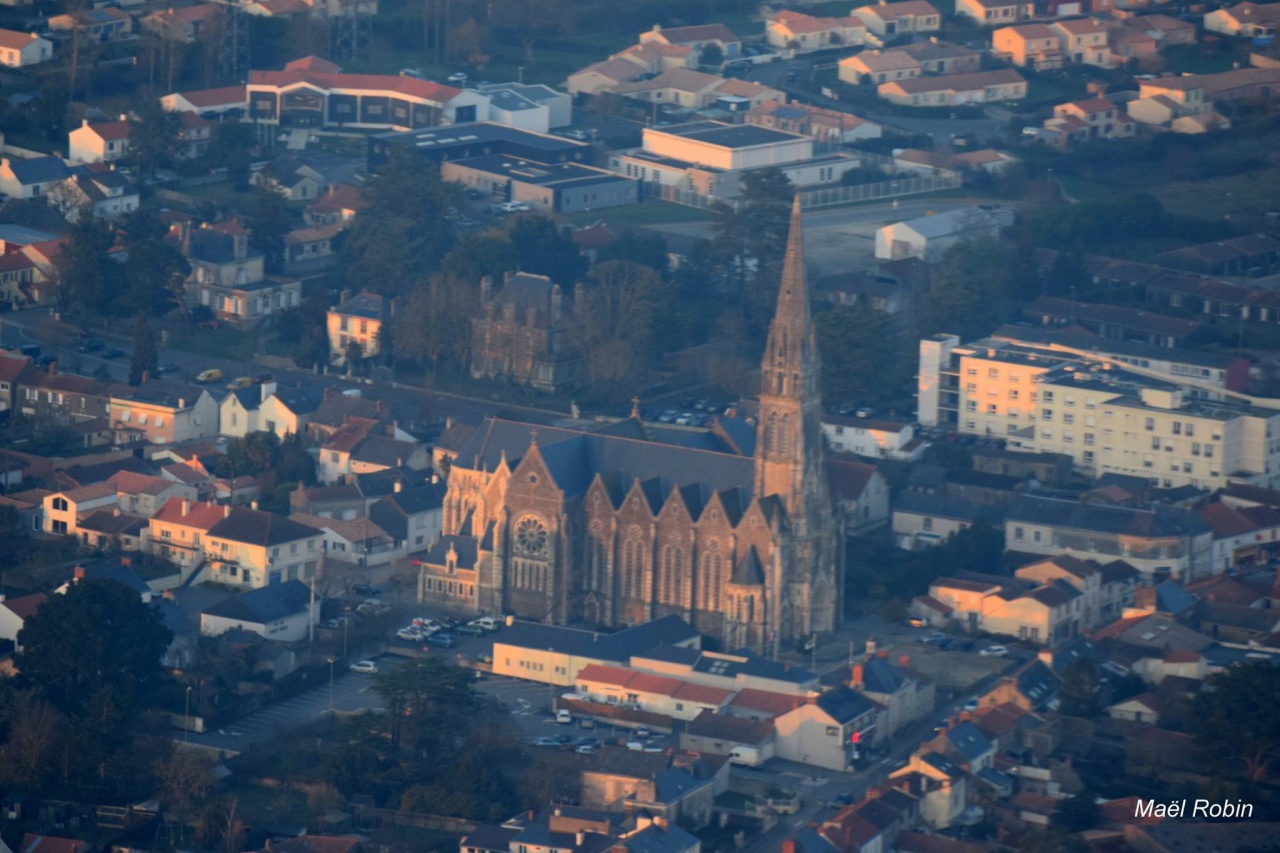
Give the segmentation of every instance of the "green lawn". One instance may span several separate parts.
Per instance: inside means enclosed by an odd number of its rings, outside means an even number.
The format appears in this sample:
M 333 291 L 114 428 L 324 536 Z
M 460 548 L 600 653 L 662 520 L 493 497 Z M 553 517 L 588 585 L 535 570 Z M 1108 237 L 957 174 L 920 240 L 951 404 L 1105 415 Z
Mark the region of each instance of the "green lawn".
M 214 330 L 198 328 L 185 329 L 170 332 L 167 345 L 172 348 L 209 357 L 235 361 L 250 362 L 257 351 L 258 337 L 256 333 L 244 332 L 234 329 L 222 329 Z M 226 377 L 227 381 L 236 377 Z
M 704 221 L 710 218 L 707 211 L 692 207 L 651 199 L 646 199 L 635 205 L 571 214 L 568 219 L 576 225 L 583 226 L 602 220 L 615 230 L 632 226 L 672 223 Z

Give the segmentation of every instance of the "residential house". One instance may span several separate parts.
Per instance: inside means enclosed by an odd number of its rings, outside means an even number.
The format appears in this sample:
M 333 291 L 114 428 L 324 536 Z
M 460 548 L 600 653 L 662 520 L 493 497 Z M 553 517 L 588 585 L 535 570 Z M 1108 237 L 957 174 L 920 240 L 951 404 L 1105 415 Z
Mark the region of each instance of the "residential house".
M 311 411 L 306 426 L 306 433 L 310 440 L 318 444 L 327 443 L 331 437 L 355 418 L 373 421 L 380 421 L 386 416 L 386 409 L 380 401 L 364 398 L 358 390 L 339 391 L 331 387 L 326 387 L 318 404 Z
M 993 52 L 1018 66 L 1041 71 L 1059 69 L 1067 63 L 1067 57 L 1060 44 L 1060 34 L 1046 23 L 1028 23 L 997 28 L 992 34 Z
M 19 378 L 32 360 L 27 356 L 0 350 L 0 412 L 11 412 L 16 404 L 19 394 L 18 384 Z M 4 259 L 21 253 L 11 253 L 7 255 L 0 255 L 0 262 Z M 0 263 L 0 271 L 4 264 Z M 5 482 L 6 486 L 12 484 Z
M 76 37 L 96 42 L 106 42 L 123 38 L 132 32 L 132 17 L 121 9 L 109 6 L 100 8 L 88 9 L 54 16 L 47 19 L 50 30 L 71 33 Z
M 149 585 L 132 566 L 132 558 L 127 556 L 110 556 L 84 561 L 74 567 L 71 577 L 54 590 L 54 594 L 66 594 L 72 586 L 86 580 L 92 581 L 101 580 L 111 581 L 132 589 L 143 603 L 151 604 L 155 596 Z
M 79 538 L 79 521 L 95 510 L 105 508 L 110 509 L 118 506 L 117 490 L 114 486 L 104 482 L 62 491 L 54 492 L 45 497 L 43 501 L 43 530 L 47 533 L 71 536 Z
M 230 437 L 242 438 L 252 432 L 259 431 L 259 411 L 261 406 L 277 389 L 277 384 L 273 381 L 256 384 L 250 387 L 233 390 L 219 402 L 219 434 Z
M 50 60 L 53 56 L 53 47 L 52 42 L 35 33 L 0 29 L 0 65 L 15 68 L 26 67 Z
M 922 65 L 913 57 L 904 51 L 898 50 L 869 50 L 841 59 L 838 63 L 838 73 L 840 81 L 854 85 L 869 83 L 876 84 L 919 77 L 922 72 Z
M 197 499 L 197 490 L 194 486 L 163 477 L 151 476 L 130 471 L 119 471 L 104 482 L 116 488 L 118 508 L 132 515 L 150 518 L 169 500 L 174 498 L 193 501 Z
M 400 437 L 408 434 L 398 433 L 393 426 L 384 431 L 377 422 L 362 418 L 353 418 L 329 438 L 320 451 L 319 479 L 324 483 L 333 484 L 355 475 L 394 468 L 407 467 L 416 470 L 424 470 L 430 466 L 430 454 L 418 441 Z
M 32 616 L 47 599 L 45 593 L 35 593 L 16 597 L 10 597 L 0 594 L 0 640 L 7 640 L 20 650 L 17 644 L 17 639 L 25 624 L 26 620 Z
M 69 177 L 71 173 L 68 167 L 62 159 L 52 156 L 29 158 L 0 157 L 0 192 L 12 199 L 30 199 L 42 197 Z
M 166 501 L 149 519 L 145 550 L 177 565 L 181 571 L 185 581 L 205 560 L 205 538 L 213 527 L 227 517 L 227 508 L 214 503 L 176 498 Z
M 882 129 L 880 125 L 846 112 L 799 103 L 785 105 L 771 100 L 750 109 L 744 116 L 744 123 L 809 136 L 819 143 L 835 145 L 882 137 Z
M 282 440 L 289 435 L 310 435 L 309 425 L 312 417 L 323 405 L 325 391 L 313 386 L 298 388 L 277 389 L 260 404 L 256 429 L 273 432 Z
M 881 0 L 876 4 L 855 8 L 852 13 L 866 24 L 869 36 L 875 36 L 880 43 L 908 34 L 936 32 L 941 29 L 941 15 L 935 7 L 925 0 L 903 0 L 891 3 Z M 873 42 L 868 36 L 868 44 Z
M 148 379 L 133 388 L 119 387 L 111 396 L 112 429 L 135 440 L 145 440 L 158 445 L 186 442 L 195 439 L 217 436 L 219 426 L 219 412 L 217 403 L 206 389 L 170 380 Z
M 1068 63 L 1091 65 L 1109 69 L 1113 64 L 1112 55 L 1108 44 L 1107 29 L 1102 23 L 1091 19 L 1073 19 L 1075 20 L 1056 21 L 1049 25 L 1059 36 L 1061 50 Z
M 1222 8 L 1205 14 L 1203 18 L 1203 26 L 1208 31 L 1225 35 L 1261 39 L 1275 36 L 1280 27 L 1280 8 L 1273 4 L 1258 4 L 1251 2 L 1243 2 L 1236 5 Z
M 947 828 L 955 824 L 967 808 L 970 796 L 969 777 L 961 767 L 942 753 L 917 751 L 911 755 L 907 765 L 890 773 L 888 783 L 919 799 L 920 817 L 927 826 L 935 831 Z
M 1206 243 L 1202 243 L 1160 253 L 1156 260 L 1163 266 L 1183 270 L 1201 275 L 1258 275 L 1280 266 L 1280 240 L 1265 234 L 1251 234 Z
M 843 520 L 845 533 L 851 535 L 887 524 L 890 518 L 889 487 L 874 465 L 853 460 L 832 457 L 825 460 L 824 465 L 828 480 L 829 493 L 836 502 Z
M 930 263 L 937 263 L 952 246 L 962 242 L 997 237 L 1002 229 L 1014 225 L 1015 215 L 1013 209 L 984 207 L 965 207 L 886 225 L 875 232 L 875 257 L 884 260 L 895 260 L 911 257 L 919 258 Z
M 1280 551 L 1280 510 L 1268 505 L 1246 506 L 1233 506 L 1221 500 L 1200 505 L 1195 511 L 1213 531 L 1211 566 L 1214 573 L 1228 573 L 1240 568 L 1271 561 Z
M 368 511 L 369 517 L 390 535 L 398 547 L 412 553 L 432 548 L 440 538 L 443 518 L 444 484 L 433 475 L 430 483 L 418 486 L 401 487 L 398 479 L 393 493 L 381 498 L 370 505 Z
M 878 96 L 894 104 L 909 106 L 948 106 L 989 103 L 1010 100 L 1020 100 L 1026 96 L 1026 81 L 1012 68 L 935 77 L 923 77 L 883 83 L 877 87 Z
M 849 687 L 882 708 L 871 744 L 878 745 L 887 744 L 904 727 L 935 712 L 936 687 L 933 681 L 910 667 L 910 656 L 902 655 L 897 665 L 889 661 L 887 652 L 879 652 L 852 666 Z
M 170 111 L 195 114 L 207 119 L 220 120 L 226 118 L 238 118 L 247 111 L 247 95 L 244 85 L 168 94 L 160 99 L 165 109 Z
M 367 201 L 362 190 L 349 184 L 336 184 L 330 186 L 325 194 L 307 206 L 304 211 L 304 221 L 309 225 L 313 226 L 350 223 L 357 214 L 367 206 Z
M 905 491 L 899 494 L 892 507 L 892 530 L 898 547 L 912 551 L 930 547 L 979 522 L 1000 529 L 1004 524 L 1004 511 L 1001 507 L 921 492 Z
M 913 423 L 829 414 L 823 414 L 822 419 L 822 431 L 829 448 L 838 453 L 852 453 L 863 457 L 918 461 L 926 445 L 923 440 L 917 440 Z
M 1152 59 L 1158 55 L 1160 44 L 1156 37 L 1146 32 L 1125 25 L 1128 21 L 1108 21 L 1103 25 L 1107 26 L 1108 48 L 1112 55 L 1113 65 L 1135 64 Z
M 764 761 L 774 756 L 774 727 L 770 721 L 757 721 L 727 714 L 705 711 L 686 723 L 680 733 L 679 746 L 683 749 L 713 755 L 730 755 L 736 747 L 744 746 L 756 749 Z
M 496 290 L 490 277 L 481 278 L 481 297 L 479 314 L 472 319 L 471 374 L 473 378 L 488 378 L 529 385 L 540 390 L 555 391 L 575 386 L 584 376 L 585 362 L 571 340 L 577 324 L 571 303 L 567 304 L 561 287 L 544 276 L 519 273 L 505 275 L 501 289 Z
M 1108 706 L 1105 711 L 1110 719 L 1153 725 L 1159 725 L 1159 709 L 1160 703 L 1156 695 L 1150 692 L 1146 692 L 1139 695 Z
M 377 294 L 365 292 L 350 298 L 347 291 L 343 291 L 339 305 L 329 308 L 326 319 L 332 361 L 344 363 L 352 345 L 358 347 L 362 358 L 373 358 L 380 353 L 383 322 L 388 319 L 390 304 L 386 298 Z
M 571 95 L 598 95 L 614 91 L 618 85 L 636 80 L 646 74 L 645 66 L 625 58 L 617 58 L 588 66 L 568 76 L 565 86 Z
M 334 242 L 344 228 L 343 224 L 335 224 L 295 228 L 286 234 L 284 240 L 284 258 L 286 271 L 295 274 L 302 270 L 314 272 L 332 265 L 337 261 Z
M 300 484 L 290 496 L 290 511 L 325 518 L 348 520 L 366 517 L 368 501 L 356 484 L 346 484 L 331 486 L 313 486 L 307 487 Z
M 301 297 L 301 281 L 265 275 L 263 254 L 248 247 L 248 231 L 235 220 L 214 225 L 206 224 L 195 230 L 187 222 L 175 227 L 173 234 L 192 268 L 183 296 L 193 308 L 198 305 L 207 307 L 216 318 L 238 328 L 253 328 L 271 319 L 274 315 L 299 305 Z
M 956 16 L 967 17 L 980 25 L 989 26 L 1002 26 L 1015 23 L 1036 17 L 1035 1 L 1031 0 L 956 0 Z
M 1167 77 L 1139 81 L 1139 98 L 1128 101 L 1126 108 L 1132 118 L 1144 124 L 1166 126 L 1172 129 L 1175 122 L 1185 118 L 1194 120 L 1181 125 L 1189 129 L 1199 119 L 1211 120 L 1214 113 L 1212 101 L 1206 97 L 1203 81 L 1195 76 L 1183 77 Z
M 1125 27 L 1153 37 L 1161 49 L 1168 46 L 1196 44 L 1197 39 L 1196 24 L 1169 15 L 1156 13 L 1133 16 L 1122 19 Z
M 1024 665 L 1011 675 L 1004 676 L 985 694 L 979 699 L 980 709 L 1001 706 L 1007 703 L 1027 712 L 1037 712 L 1045 710 L 1057 710 L 1061 680 L 1050 667 L 1037 658 Z
M 272 189 L 290 202 L 307 201 L 319 198 L 326 185 L 325 175 L 312 166 L 287 155 L 282 155 L 261 170 L 254 173 L 250 180 L 251 184 Z
M 324 536 L 321 532 L 283 517 L 254 509 L 225 507 L 225 517 L 208 530 L 204 537 L 204 549 L 209 572 L 205 579 L 227 584 L 255 588 L 297 579 L 308 582 L 314 577 L 323 553 Z
M 21 251 L 0 254 L 0 301 L 6 302 L 13 306 L 20 306 L 28 303 L 28 294 L 32 293 L 32 286 L 39 272 L 37 263 Z
M 928 746 L 936 752 L 944 754 L 969 774 L 976 776 L 985 770 L 992 768 L 996 754 L 996 745 L 974 723 L 967 720 L 962 720 L 944 729 Z
M 765 40 L 769 46 L 779 50 L 789 49 L 801 53 L 834 47 L 858 45 L 862 43 L 867 26 L 860 17 L 852 15 L 845 17 L 817 17 L 790 10 L 783 10 L 773 14 L 766 21 Z
M 78 163 L 89 163 L 108 162 L 123 159 L 129 155 L 132 125 L 127 116 L 121 115 L 119 120 L 92 124 L 87 119 L 83 119 L 80 127 L 68 133 L 68 155 L 71 160 Z
M 1071 144 L 1106 139 L 1128 138 L 1135 134 L 1135 123 L 1124 110 L 1108 99 L 1099 95 L 1091 99 L 1055 105 L 1053 118 L 1046 120 L 1044 124 L 1045 132 L 1040 137 L 1057 147 L 1065 147 Z
M 707 47 L 714 45 L 719 48 L 725 60 L 737 59 L 742 53 L 742 40 L 723 24 L 713 23 L 702 25 L 664 28 L 656 23 L 651 30 L 640 34 L 639 41 L 642 45 L 651 42 L 657 42 L 665 45 L 690 47 L 694 50 L 699 62 Z
M 212 140 L 214 123 L 193 112 L 182 112 L 178 134 L 178 144 L 174 155 L 180 159 L 192 159 L 203 155 L 207 150 Z
M 692 47 L 680 45 L 670 45 L 653 40 L 646 42 L 634 44 L 619 52 L 610 56 L 609 61 L 623 59 L 639 67 L 638 75 L 656 75 L 679 68 L 696 68 L 698 56 Z
M 216 36 L 223 23 L 226 8 L 216 3 L 198 3 L 195 5 L 176 8 L 172 7 L 146 15 L 139 22 L 140 27 L 145 31 L 166 40 L 187 44 L 196 43 L 206 32 Z
M 944 75 L 974 72 L 980 70 L 983 52 L 941 40 L 931 35 L 927 40 L 917 41 L 891 49 L 910 55 L 918 61 L 924 74 Z
M 774 721 L 776 734 L 775 755 L 780 758 L 840 771 L 850 769 L 858 744 L 872 739 L 879 712 L 876 705 L 848 687 L 838 686 L 827 691 L 810 701 L 776 717 Z
M 612 89 L 613 93 L 631 98 L 693 110 L 705 108 L 724 97 L 745 99 L 746 105 L 739 108 L 745 110 L 769 101 L 784 103 L 786 95 L 779 90 L 751 81 L 732 78 L 728 79 L 686 68 L 677 68 L 652 78 L 617 84 Z
M 286 643 L 302 641 L 307 638 L 319 615 L 320 602 L 315 600 L 308 586 L 295 578 L 235 595 L 204 609 L 200 618 L 200 631 L 203 636 L 215 637 L 231 630 L 249 631 L 269 640 Z
M 63 214 L 68 221 L 74 223 L 78 221 L 82 211 L 89 210 L 98 218 L 113 221 L 137 210 L 140 203 L 140 193 L 136 184 L 120 171 L 96 165 L 77 167 L 66 181 L 50 190 L 47 196 L 49 205 Z
M 102 552 L 135 552 L 141 549 L 147 526 L 147 519 L 139 515 L 134 515 L 124 512 L 118 506 L 111 509 L 102 509 L 91 512 L 77 521 L 77 534 L 85 547 Z
M 1139 571 L 1144 579 L 1168 577 L 1185 582 L 1211 573 L 1213 530 L 1199 515 L 1182 507 L 1158 505 L 1145 509 L 1082 503 L 1076 501 L 1027 495 L 1006 512 L 1006 545 L 1007 549 L 1052 556 L 1069 553 L 1106 563 L 1120 558 Z
M 394 538 L 369 518 L 342 520 L 295 512 L 289 515 L 289 519 L 320 531 L 324 534 L 325 554 L 328 559 L 370 568 L 386 565 L 404 555 L 404 550 Z

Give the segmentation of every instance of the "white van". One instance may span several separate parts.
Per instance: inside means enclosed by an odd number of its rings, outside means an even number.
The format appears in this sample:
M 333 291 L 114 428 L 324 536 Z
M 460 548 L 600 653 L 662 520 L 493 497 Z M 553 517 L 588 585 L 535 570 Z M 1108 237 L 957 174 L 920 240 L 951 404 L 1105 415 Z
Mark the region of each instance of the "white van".
M 729 758 L 730 763 L 735 765 L 755 767 L 762 765 L 764 761 L 758 749 L 754 747 L 744 746 L 736 746 L 731 752 Z

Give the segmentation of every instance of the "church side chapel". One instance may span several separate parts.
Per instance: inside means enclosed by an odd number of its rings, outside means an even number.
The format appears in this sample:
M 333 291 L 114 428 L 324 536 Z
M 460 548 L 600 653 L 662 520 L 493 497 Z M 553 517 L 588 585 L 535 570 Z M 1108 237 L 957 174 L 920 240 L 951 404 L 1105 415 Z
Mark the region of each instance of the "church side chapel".
M 726 647 L 769 652 L 775 643 L 835 628 L 842 612 L 841 522 L 829 492 L 820 425 L 818 359 L 803 259 L 802 223 L 798 200 L 793 212 L 781 284 L 763 358 L 758 421 L 753 431 L 740 421 L 697 432 L 644 423 L 637 416 L 590 430 L 546 427 L 495 418 L 485 421 L 452 462 L 444 510 L 442 538 L 423 560 L 419 594 L 482 611 L 555 624 L 632 625 L 675 613 Z

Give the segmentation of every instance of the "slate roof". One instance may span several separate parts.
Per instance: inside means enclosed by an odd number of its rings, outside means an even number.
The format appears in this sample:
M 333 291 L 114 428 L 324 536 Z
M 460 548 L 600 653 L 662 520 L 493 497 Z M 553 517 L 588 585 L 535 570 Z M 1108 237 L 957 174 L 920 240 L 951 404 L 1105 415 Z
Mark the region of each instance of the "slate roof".
M 773 731 L 772 723 L 765 721 L 759 721 L 717 713 L 707 708 L 686 724 L 686 732 L 691 735 L 709 737 L 729 742 L 753 745 L 763 742 Z
M 70 169 L 60 158 L 52 156 L 44 156 L 32 158 L 10 158 L 10 168 L 20 184 L 27 185 L 65 180 L 70 174 Z
M 235 541 L 258 546 L 272 546 L 317 536 L 318 532 L 312 528 L 271 513 L 240 507 L 231 509 L 231 513 L 208 530 L 207 536 Z
M 652 824 L 639 832 L 628 837 L 615 846 L 623 846 L 632 853 L 685 853 L 698 845 L 698 839 L 690 834 L 676 823 L 672 822 L 664 827 Z
M 722 653 L 671 645 L 660 645 L 636 653 L 636 658 L 689 665 L 695 671 L 731 678 L 743 675 L 806 685 L 817 680 L 817 676 L 807 669 L 773 661 L 755 654 L 745 649 Z
M 818 696 L 814 703 L 836 722 L 843 725 L 855 721 L 874 709 L 873 704 L 868 700 L 846 686 L 838 686 Z
M 657 776 L 654 780 L 657 801 L 662 803 L 671 804 L 681 801 L 695 791 L 714 783 L 710 779 L 698 780 L 682 767 L 671 767 Z
M 100 534 L 114 536 L 140 536 L 142 531 L 147 525 L 147 519 L 142 517 L 118 512 L 111 510 L 102 509 L 93 512 L 76 523 L 78 528 L 95 532 Z
M 965 760 L 971 762 L 979 759 L 993 748 L 991 741 L 972 723 L 967 721 L 962 721 L 949 729 L 944 735 L 957 753 L 963 756 Z
M 307 611 L 310 605 L 311 592 L 305 584 L 297 580 L 290 580 L 283 583 L 270 585 L 234 596 L 205 609 L 204 614 L 247 623 L 265 624 L 283 619 Z
M 470 848 L 491 853 L 508 853 L 511 841 L 520 833 L 520 829 L 489 824 L 478 824 L 472 831 L 463 836 L 460 842 L 462 848 Z
M 930 493 L 910 491 L 903 491 L 897 496 L 893 506 L 893 513 L 898 512 L 973 522 L 981 520 L 995 527 L 1003 524 L 1005 513 L 1001 507 Z
M 1018 671 L 1014 676 L 1019 690 L 1032 704 L 1037 709 L 1043 708 L 1055 698 L 1061 682 L 1054 672 L 1042 662 L 1037 659 Z
M 1170 537 L 1193 536 L 1212 532 L 1208 524 L 1192 511 L 1179 507 L 1157 505 L 1150 509 L 1136 509 L 1124 507 L 1082 503 L 1072 500 L 1027 496 L 1015 503 L 1006 514 L 1008 520 L 1066 528 L 1140 537 Z
M 355 397 L 339 393 L 331 393 L 327 398 L 323 398 L 313 410 L 312 423 L 336 427 L 342 426 L 349 417 L 363 417 L 376 420 L 381 412 L 377 401 L 359 397 Z
M 677 615 L 670 615 L 659 619 L 609 634 L 516 620 L 513 625 L 506 626 L 495 639 L 496 644 L 559 652 L 571 655 L 625 663 L 632 655 L 638 655 L 663 643 L 687 641 L 698 636 L 698 632 Z
M 745 586 L 763 586 L 765 582 L 764 571 L 754 545 L 748 547 L 746 554 L 735 565 L 730 579 L 732 583 Z

